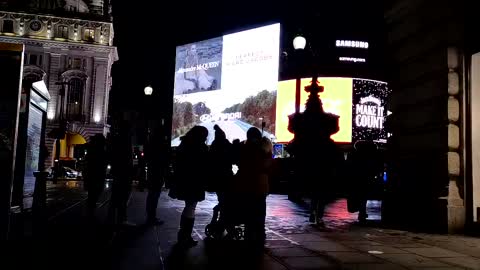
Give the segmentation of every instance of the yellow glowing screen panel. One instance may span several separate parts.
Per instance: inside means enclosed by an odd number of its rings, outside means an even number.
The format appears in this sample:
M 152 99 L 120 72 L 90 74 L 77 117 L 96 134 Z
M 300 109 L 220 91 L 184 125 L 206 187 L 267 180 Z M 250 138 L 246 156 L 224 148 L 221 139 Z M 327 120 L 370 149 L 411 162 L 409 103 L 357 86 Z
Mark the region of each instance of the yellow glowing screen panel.
M 335 142 L 350 143 L 352 140 L 352 102 L 353 78 L 319 78 L 320 85 L 324 86 L 324 92 L 320 94 L 325 112 L 333 113 L 340 116 L 339 123 L 340 130 L 331 137 Z M 278 142 L 288 142 L 293 139 L 293 134 L 288 131 L 288 116 L 295 112 L 295 88 L 296 84 L 295 80 L 279 81 L 277 96 L 276 119 L 276 128 L 275 132 Z M 311 83 L 312 78 L 306 78 L 301 80 L 301 111 L 305 110 L 305 104 L 309 94 L 303 88 Z

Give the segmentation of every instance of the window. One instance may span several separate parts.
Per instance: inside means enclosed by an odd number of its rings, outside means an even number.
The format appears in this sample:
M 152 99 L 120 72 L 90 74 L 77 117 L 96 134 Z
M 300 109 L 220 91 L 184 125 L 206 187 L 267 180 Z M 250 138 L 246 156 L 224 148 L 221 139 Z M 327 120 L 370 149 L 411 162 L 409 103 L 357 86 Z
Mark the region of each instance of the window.
M 4 20 L 3 23 L 3 27 L 2 31 L 5 33 L 14 33 L 14 27 L 13 20 Z
M 32 65 L 37 65 L 37 60 L 38 62 L 37 55 L 33 54 L 32 54 L 30 55 L 29 56 L 29 64 Z
M 68 26 L 60 25 L 57 29 L 57 33 L 56 37 L 61 38 L 68 39 L 69 37 L 69 31 Z
M 82 58 L 78 58 L 68 57 L 67 60 L 67 65 L 68 69 L 81 69 L 85 67 L 82 65 L 84 62 Z
M 84 89 L 84 81 L 78 78 L 74 78 L 70 80 L 68 85 L 67 106 L 66 105 L 67 115 L 67 119 L 72 120 L 81 121 L 82 119 L 83 93 Z
M 43 55 L 39 54 L 40 55 L 34 54 L 30 54 L 28 55 L 24 58 L 29 60 L 24 62 L 26 63 L 25 64 L 31 65 L 42 66 L 43 62 Z
M 82 67 L 82 60 L 79 58 L 75 58 L 74 57 L 73 62 L 72 68 L 75 69 L 81 69 Z
M 89 41 L 94 41 L 95 39 L 95 30 L 90 28 L 86 28 L 84 31 L 84 40 Z

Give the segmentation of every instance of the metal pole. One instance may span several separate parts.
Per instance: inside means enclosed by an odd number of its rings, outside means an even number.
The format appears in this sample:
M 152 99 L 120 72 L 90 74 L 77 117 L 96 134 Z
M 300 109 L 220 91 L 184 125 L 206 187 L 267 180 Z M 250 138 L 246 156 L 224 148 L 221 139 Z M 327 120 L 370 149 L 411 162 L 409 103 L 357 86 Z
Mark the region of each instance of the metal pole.
M 60 141 L 62 136 L 64 136 L 59 133 L 57 135 L 55 146 L 55 151 L 54 166 L 55 168 L 54 181 L 55 183 L 58 179 L 60 175 L 60 151 L 61 145 Z M 60 107 L 59 120 L 59 124 L 58 131 L 64 132 L 63 128 L 65 124 L 64 123 L 64 116 L 65 88 L 66 82 L 60 82 L 62 83 L 57 83 L 62 86 L 61 87 L 59 97 L 60 95 Z
M 297 72 L 296 84 L 295 101 L 295 113 L 299 113 L 300 112 L 300 108 L 301 90 L 301 81 L 300 77 Z
M 150 97 L 149 95 L 145 95 L 146 104 L 145 109 L 145 136 L 144 148 L 143 153 L 144 151 L 144 157 L 143 157 L 145 162 L 144 165 L 145 167 L 141 169 L 145 172 L 144 173 L 145 177 L 140 184 L 140 188 L 143 189 L 144 185 L 146 185 L 149 180 L 150 182 L 149 176 L 151 168 L 151 155 L 150 151 L 152 150 L 150 146 L 151 140 L 151 136 L 149 116 L 150 108 Z
M 300 113 L 301 92 L 301 67 L 302 61 L 301 54 L 303 50 L 298 49 L 296 50 L 295 51 L 295 68 L 296 78 L 295 107 L 295 112 L 296 114 Z

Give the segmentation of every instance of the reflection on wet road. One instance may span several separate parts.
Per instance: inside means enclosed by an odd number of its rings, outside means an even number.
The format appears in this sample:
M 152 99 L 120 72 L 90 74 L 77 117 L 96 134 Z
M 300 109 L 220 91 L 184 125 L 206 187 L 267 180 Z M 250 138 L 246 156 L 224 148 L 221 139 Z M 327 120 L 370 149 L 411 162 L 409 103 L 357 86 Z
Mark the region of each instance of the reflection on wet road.
M 266 225 L 269 230 L 282 234 L 303 233 L 307 233 L 313 231 L 318 231 L 317 227 L 313 227 L 308 221 L 309 217 L 309 210 L 308 199 L 303 203 L 296 203 L 288 200 L 288 196 L 272 194 L 267 197 L 267 212 Z M 334 231 L 345 231 L 349 230 L 351 226 L 357 223 L 357 213 L 349 213 L 347 210 L 347 199 L 337 199 L 329 204 L 326 208 L 324 218 L 326 229 Z M 216 194 L 208 193 L 205 200 L 199 204 L 199 214 L 210 215 L 212 209 L 217 203 Z M 368 201 L 367 206 L 368 216 L 368 220 L 373 221 L 380 221 L 381 201 Z M 167 202 L 173 207 L 179 207 L 183 203 L 172 200 Z M 204 223 L 208 223 L 208 218 Z
M 56 183 L 54 183 L 51 181 L 47 181 L 47 206 L 48 216 L 53 217 L 58 213 L 62 211 L 87 199 L 88 195 L 84 185 L 84 181 L 72 180 L 63 180 Z M 105 186 L 105 190 L 109 189 L 111 185 L 111 181 L 106 181 Z

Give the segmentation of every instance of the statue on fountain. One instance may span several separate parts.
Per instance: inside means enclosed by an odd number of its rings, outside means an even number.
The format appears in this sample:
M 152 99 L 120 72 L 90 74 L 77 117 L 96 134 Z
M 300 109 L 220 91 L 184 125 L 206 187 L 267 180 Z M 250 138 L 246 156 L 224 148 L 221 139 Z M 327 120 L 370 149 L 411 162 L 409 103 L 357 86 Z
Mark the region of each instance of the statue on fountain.
M 296 167 L 297 182 L 308 192 L 311 197 L 311 207 L 310 222 L 315 223 L 319 226 L 323 226 L 323 217 L 324 207 L 331 196 L 332 192 L 332 184 L 336 162 L 339 152 L 334 142 L 330 137 L 339 131 L 339 116 L 325 112 L 319 94 L 324 91 L 324 87 L 318 84 L 317 77 L 313 77 L 312 84 L 304 88 L 306 92 L 310 93 L 305 106 L 305 110 L 303 113 L 297 112 L 289 116 L 289 123 L 288 130 L 294 134 L 294 138 L 290 143 L 288 147 L 289 151 L 295 159 Z

